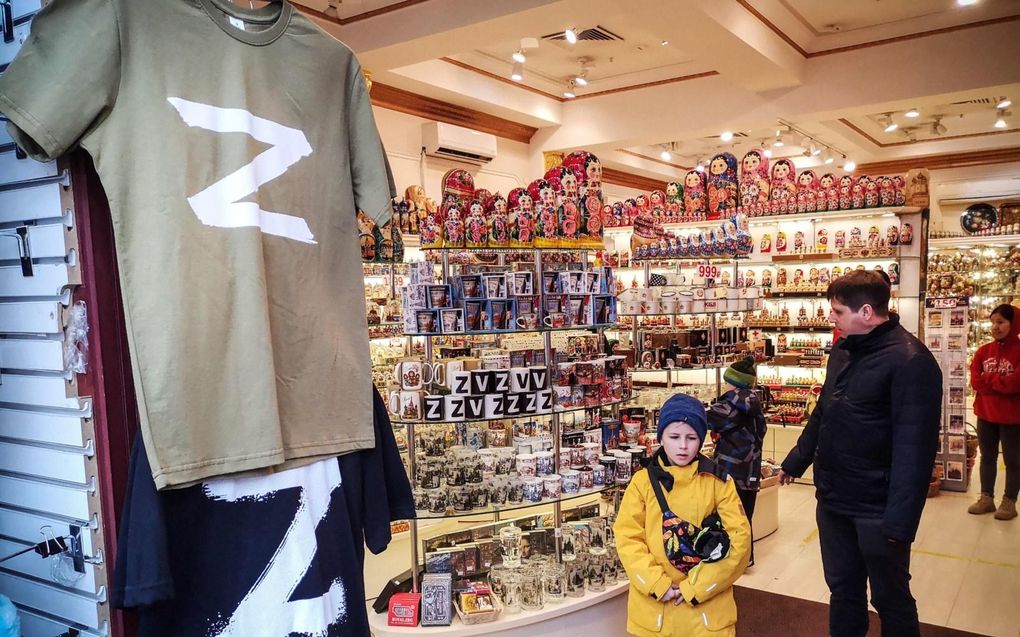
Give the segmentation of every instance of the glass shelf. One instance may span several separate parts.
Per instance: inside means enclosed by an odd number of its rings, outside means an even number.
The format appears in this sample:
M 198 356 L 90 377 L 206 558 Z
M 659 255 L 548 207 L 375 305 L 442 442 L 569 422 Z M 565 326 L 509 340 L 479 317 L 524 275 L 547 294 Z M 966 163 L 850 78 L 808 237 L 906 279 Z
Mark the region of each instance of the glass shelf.
M 811 327 L 807 326 L 758 326 L 746 325 L 747 329 L 768 332 L 807 332 L 811 333 L 818 332 L 832 332 L 834 325 L 829 325 L 824 327 L 818 326 Z
M 787 292 L 773 292 L 760 297 L 766 300 L 774 299 L 793 298 L 826 298 L 826 291 L 791 291 Z
M 702 262 L 714 262 L 746 261 L 750 259 L 750 255 L 722 256 L 693 256 L 671 257 L 661 257 L 641 259 L 631 257 L 631 265 L 637 264 L 642 265 L 647 262 L 653 267 L 656 267 L 651 264 L 679 264 L 688 263 L 692 264 Z
M 700 315 L 715 315 L 739 313 L 754 311 L 752 308 L 745 308 L 743 309 L 718 311 L 712 312 L 690 312 L 682 313 L 678 312 L 670 313 L 652 313 L 628 314 L 618 313 L 617 317 L 654 317 L 652 316 L 678 317 Z
M 475 331 L 441 332 L 419 333 L 404 333 L 403 336 L 429 336 L 433 337 L 450 336 L 470 336 L 487 335 L 518 334 L 575 331 L 582 330 L 592 330 L 606 328 L 613 328 L 617 327 L 617 323 L 602 323 L 604 324 L 580 325 L 576 325 L 560 327 L 543 327 L 532 329 L 479 330 Z
M 507 254 L 508 253 L 524 253 L 536 251 L 545 252 L 588 252 L 602 250 L 602 247 L 576 247 L 578 246 L 530 247 L 447 247 L 422 247 L 421 250 L 426 251 L 449 252 L 454 253 L 458 252 L 475 253 Z
M 576 494 L 562 495 L 558 498 L 545 498 L 537 502 L 526 501 L 512 504 L 508 502 L 505 506 L 494 508 L 490 506 L 463 511 L 454 511 L 448 507 L 446 514 L 426 512 L 420 512 L 415 519 L 419 520 L 434 519 L 447 519 L 491 515 L 495 513 L 499 514 L 527 509 L 552 504 L 556 502 L 566 502 L 589 496 L 606 492 L 619 488 L 626 488 L 627 484 L 613 484 L 580 491 Z M 463 485 L 469 487 L 474 485 Z
M 916 207 L 901 206 L 899 207 L 864 208 L 834 211 L 795 213 L 772 215 L 748 216 L 748 222 L 752 225 L 774 224 L 778 222 L 811 221 L 821 222 L 832 220 L 899 216 L 913 214 L 921 212 L 922 208 Z M 663 229 L 672 229 L 716 227 L 733 216 L 718 219 L 676 222 L 663 222 Z M 603 231 L 607 234 L 633 232 L 633 225 L 627 226 L 606 226 Z M 980 237 L 986 239 L 995 237 Z
M 567 409 L 555 409 L 547 413 L 533 413 L 510 415 L 494 418 L 467 419 L 454 421 L 399 420 L 390 415 L 392 425 L 412 424 L 416 426 L 429 425 L 454 425 L 464 423 L 490 422 L 528 418 L 548 417 L 557 414 L 561 414 L 614 406 L 633 400 L 634 396 L 629 396 L 622 399 L 591 406 L 586 406 Z

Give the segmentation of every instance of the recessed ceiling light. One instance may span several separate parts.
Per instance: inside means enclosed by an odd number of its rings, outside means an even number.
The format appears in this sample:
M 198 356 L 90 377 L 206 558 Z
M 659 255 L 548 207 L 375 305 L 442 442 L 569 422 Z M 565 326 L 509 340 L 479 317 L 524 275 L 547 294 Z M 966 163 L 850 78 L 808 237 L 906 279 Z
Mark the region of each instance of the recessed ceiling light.
M 564 34 L 566 41 L 571 44 L 575 44 L 578 40 L 576 31 L 572 27 L 565 29 Z
M 999 109 L 1004 109 L 1009 107 L 1012 103 L 1010 99 L 1003 97 L 1000 101 L 995 107 Z
M 914 118 L 919 117 L 920 113 L 916 108 L 912 108 L 910 109 L 904 113 L 904 116 L 910 118 Z
M 524 64 L 526 61 L 526 57 L 522 50 L 518 50 L 512 54 L 513 61 Z
M 661 40 L 660 43 L 661 46 L 665 46 L 669 44 L 669 41 L 664 39 L 665 40 Z
M 733 133 L 729 131 L 723 131 L 720 136 L 720 140 L 724 142 L 728 142 L 732 140 L 733 138 Z
M 964 7 L 967 6 L 971 6 L 977 4 L 979 0 L 956 0 L 958 6 Z
M 523 64 L 519 62 L 515 62 L 512 69 L 511 75 L 511 79 L 517 82 L 523 81 L 524 73 Z

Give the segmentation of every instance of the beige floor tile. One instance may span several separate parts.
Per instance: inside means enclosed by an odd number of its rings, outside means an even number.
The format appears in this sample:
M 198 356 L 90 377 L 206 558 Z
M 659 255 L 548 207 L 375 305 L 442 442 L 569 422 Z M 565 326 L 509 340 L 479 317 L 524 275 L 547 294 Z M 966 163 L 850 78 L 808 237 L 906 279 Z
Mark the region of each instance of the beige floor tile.
M 911 559 L 911 591 L 917 602 L 919 617 L 922 622 L 940 626 L 946 625 L 962 584 L 961 573 L 969 566 L 969 562 L 956 559 L 915 553 Z
M 1010 568 L 971 562 L 960 574 L 961 586 L 948 620 L 949 627 L 997 637 L 1017 637 L 1020 633 L 1020 568 Z

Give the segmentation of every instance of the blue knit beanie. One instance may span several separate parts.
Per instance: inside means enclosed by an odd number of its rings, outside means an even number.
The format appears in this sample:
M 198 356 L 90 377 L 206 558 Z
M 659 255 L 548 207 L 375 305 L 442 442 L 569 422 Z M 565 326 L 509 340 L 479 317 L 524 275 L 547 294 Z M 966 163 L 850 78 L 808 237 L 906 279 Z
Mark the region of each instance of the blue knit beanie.
M 657 431 L 657 440 L 661 441 L 663 432 L 666 426 L 675 422 L 684 422 L 693 428 L 703 443 L 708 429 L 706 411 L 701 401 L 694 397 L 686 394 L 678 393 L 667 399 L 660 409 Z

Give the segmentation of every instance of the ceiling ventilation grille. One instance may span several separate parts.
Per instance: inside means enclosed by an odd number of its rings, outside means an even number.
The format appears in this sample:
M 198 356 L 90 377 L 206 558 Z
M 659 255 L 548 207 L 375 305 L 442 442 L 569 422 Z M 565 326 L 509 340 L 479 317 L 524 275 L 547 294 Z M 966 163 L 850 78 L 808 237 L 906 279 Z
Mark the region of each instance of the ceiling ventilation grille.
M 578 33 L 578 40 L 585 41 L 623 41 L 622 37 L 600 25 L 585 29 Z M 540 39 L 547 41 L 565 41 L 564 33 L 561 31 L 546 35 Z
M 979 98 L 977 99 L 969 100 L 957 102 L 952 103 L 952 105 L 994 105 L 1001 101 L 997 98 Z
M 733 133 L 733 140 L 740 139 L 749 138 L 749 135 L 743 132 L 738 131 Z M 707 141 L 711 141 L 715 142 L 719 141 L 719 135 L 713 135 L 702 138 Z

